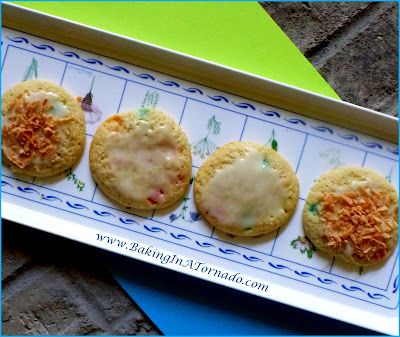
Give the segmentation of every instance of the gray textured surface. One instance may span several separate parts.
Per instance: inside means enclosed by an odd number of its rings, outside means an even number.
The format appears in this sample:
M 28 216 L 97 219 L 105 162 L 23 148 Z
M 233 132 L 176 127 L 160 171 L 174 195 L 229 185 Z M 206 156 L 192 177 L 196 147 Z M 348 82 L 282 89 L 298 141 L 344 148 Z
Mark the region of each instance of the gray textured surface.
M 2 335 L 160 335 L 159 331 L 106 271 L 103 265 L 99 250 L 91 247 L 3 220 L 2 225 L 3 242 L 2 247 Z
M 284 31 L 289 37 L 294 42 L 301 52 L 307 56 L 321 45 L 327 45 L 329 41 L 337 32 L 356 20 L 358 15 L 370 6 L 372 2 L 276 2 L 259 2 L 267 12 Z
M 103 267 L 97 249 L 11 223 L 3 220 L 2 269 L 2 335 L 159 335 L 159 331 L 124 292 Z M 262 2 L 261 4 L 344 100 L 398 116 L 398 4 L 394 2 Z
M 303 53 L 343 100 L 352 103 L 398 117 L 398 24 L 399 6 L 397 2 L 259 2 L 263 7 L 293 42 Z

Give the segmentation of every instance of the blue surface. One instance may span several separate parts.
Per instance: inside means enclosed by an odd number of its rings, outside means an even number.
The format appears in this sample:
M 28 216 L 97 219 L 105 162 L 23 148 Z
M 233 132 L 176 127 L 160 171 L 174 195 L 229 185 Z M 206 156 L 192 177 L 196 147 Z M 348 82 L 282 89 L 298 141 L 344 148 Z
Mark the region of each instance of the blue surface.
M 135 260 L 111 254 L 106 254 L 106 260 L 110 271 L 124 289 L 165 335 L 378 335 L 375 332 L 331 319 L 312 313 L 241 292 Z

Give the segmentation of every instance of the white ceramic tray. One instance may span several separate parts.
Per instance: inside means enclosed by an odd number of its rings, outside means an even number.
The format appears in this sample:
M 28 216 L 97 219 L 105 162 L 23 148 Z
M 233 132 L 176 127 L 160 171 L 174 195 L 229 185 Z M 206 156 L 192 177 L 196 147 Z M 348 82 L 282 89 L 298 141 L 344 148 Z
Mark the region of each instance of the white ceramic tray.
M 92 97 L 91 108 L 86 111 L 86 148 L 78 164 L 57 177 L 41 179 L 14 174 L 3 166 L 1 179 L 2 217 L 16 222 L 216 283 L 388 334 L 398 334 L 398 248 L 385 264 L 360 271 L 317 251 L 305 240 L 301 222 L 301 210 L 311 185 L 323 173 L 336 167 L 350 165 L 368 167 L 382 174 L 398 189 L 398 145 L 388 140 L 396 140 L 397 120 L 360 107 L 330 99 L 285 85 L 136 41 L 3 3 L 3 24 L 14 29 L 3 27 L 1 38 L 2 93 L 10 87 L 26 79 L 44 79 L 60 84 L 76 97 Z M 215 148 L 231 141 L 244 140 L 274 146 L 291 164 L 300 180 L 300 197 L 296 212 L 289 224 L 267 235 L 255 238 L 232 237 L 216 230 L 200 217 L 194 205 L 191 188 L 185 199 L 165 210 L 141 211 L 126 208 L 109 199 L 97 187 L 91 176 L 88 163 L 88 151 L 93 134 L 103 120 L 118 112 L 138 108 L 142 106 L 155 106 L 169 113 L 185 130 L 192 148 L 193 174 Z M 142 66 L 146 61 L 144 55 L 152 55 L 152 69 L 165 70 L 168 74 L 106 57 L 93 41 L 87 43 L 92 52 L 65 44 L 65 35 L 79 29 L 81 36 L 102 37 L 102 41 L 110 41 L 135 55 Z M 22 22 L 43 22 L 57 28 L 50 33 L 43 26 L 19 27 Z M 225 91 L 200 84 L 209 84 L 213 74 L 217 85 Z M 202 70 L 202 76 L 193 74 L 193 67 Z M 132 57 L 122 52 L 121 60 Z M 257 90 L 246 89 L 251 82 Z M 240 97 L 226 91 L 243 93 Z M 319 112 L 319 119 L 310 118 Z M 352 129 L 337 125 L 352 125 Z M 184 70 L 175 67 L 182 63 Z M 258 100 L 253 99 L 262 91 Z M 261 102 L 274 102 L 269 105 Z M 75 46 L 82 43 L 74 41 Z

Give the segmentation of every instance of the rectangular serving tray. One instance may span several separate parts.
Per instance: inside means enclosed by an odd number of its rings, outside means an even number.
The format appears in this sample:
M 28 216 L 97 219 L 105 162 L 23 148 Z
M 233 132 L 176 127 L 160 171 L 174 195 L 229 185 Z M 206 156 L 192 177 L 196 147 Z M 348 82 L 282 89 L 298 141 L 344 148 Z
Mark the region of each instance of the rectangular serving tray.
M 367 268 L 362 272 L 313 249 L 302 237 L 301 210 L 312 183 L 323 173 L 335 167 L 349 165 L 368 167 L 382 174 L 398 189 L 398 120 L 371 110 L 329 98 L 271 80 L 128 38 L 7 3 L 2 3 L 2 92 L 28 77 L 49 80 L 60 84 L 75 96 L 83 97 L 90 92 L 93 99 L 92 112 L 87 112 L 86 149 L 78 165 L 56 178 L 36 179 L 14 174 L 2 165 L 2 217 L 22 224 L 219 284 L 388 334 L 398 334 L 399 317 L 398 302 L 398 248 L 383 266 Z M 138 108 L 143 104 L 152 104 L 169 113 L 185 130 L 192 148 L 193 162 L 193 175 L 214 148 L 231 141 L 244 140 L 270 145 L 274 140 L 280 154 L 288 160 L 297 173 L 300 183 L 300 197 L 296 212 L 289 224 L 267 235 L 256 238 L 231 237 L 213 228 L 199 216 L 194 205 L 191 188 L 186 199 L 165 210 L 152 212 L 128 209 L 110 200 L 99 190 L 91 177 L 88 165 L 88 149 L 95 130 L 104 119 L 118 112 Z

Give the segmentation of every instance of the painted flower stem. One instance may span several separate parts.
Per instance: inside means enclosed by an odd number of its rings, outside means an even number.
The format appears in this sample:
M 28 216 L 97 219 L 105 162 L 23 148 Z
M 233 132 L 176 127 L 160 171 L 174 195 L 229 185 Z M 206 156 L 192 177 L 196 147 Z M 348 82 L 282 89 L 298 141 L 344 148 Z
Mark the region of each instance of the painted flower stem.
M 392 178 L 392 174 L 393 168 L 391 168 L 389 173 L 385 178 L 391 183 Z
M 328 164 L 329 167 L 336 168 L 337 168 L 342 166 L 346 164 L 340 160 L 340 149 L 329 149 L 324 152 L 321 152 L 319 153 L 320 157 L 321 157 L 327 160 Z
M 192 145 L 194 151 L 193 154 L 196 155 L 200 155 L 201 158 L 205 158 L 205 156 L 208 156 L 218 149 L 217 145 L 209 138 L 212 131 L 213 135 L 218 135 L 220 132 L 221 126 L 221 122 L 218 122 L 215 118 L 215 114 L 213 117 L 208 120 L 207 127 L 208 131 L 206 137 L 202 138 Z
M 38 74 L 38 63 L 36 59 L 34 58 L 33 57 L 30 65 L 26 70 L 22 81 L 33 80 L 31 79 L 36 78 L 37 80 Z
M 68 179 L 66 180 L 72 180 L 72 181 L 79 191 L 82 192 L 85 186 L 85 183 L 84 183 L 78 179 L 77 180 L 75 173 L 74 175 L 73 170 L 74 169 L 70 168 L 66 170 L 65 169 L 66 176 Z
M 159 96 L 158 92 L 154 91 L 147 91 L 142 103 L 141 107 L 144 108 L 153 107 L 154 109 L 157 105 L 159 100 Z
M 275 137 L 275 132 L 273 128 L 272 133 L 272 134 L 270 138 L 266 144 L 266 146 L 270 146 L 271 148 L 277 152 L 278 150 L 278 143 Z
M 179 214 L 179 215 L 172 213 L 169 218 L 170 218 L 170 222 L 180 219 L 184 220 L 183 221 L 192 223 L 201 219 L 199 213 L 191 211 L 189 213 L 189 218 L 187 218 L 185 214 L 188 209 L 188 207 L 187 202 L 191 199 L 188 197 L 191 190 L 194 179 L 193 175 L 190 181 L 190 187 L 187 195 L 183 199 L 183 205 Z

